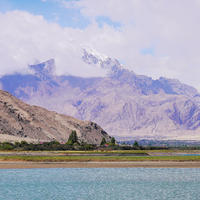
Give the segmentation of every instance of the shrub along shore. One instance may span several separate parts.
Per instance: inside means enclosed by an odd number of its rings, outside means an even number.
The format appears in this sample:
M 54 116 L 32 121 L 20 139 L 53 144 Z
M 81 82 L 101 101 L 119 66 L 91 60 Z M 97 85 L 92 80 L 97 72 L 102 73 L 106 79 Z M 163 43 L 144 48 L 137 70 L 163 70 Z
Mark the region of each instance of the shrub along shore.
M 129 146 L 125 145 L 126 146 L 120 145 L 116 145 L 116 141 L 114 137 L 113 136 L 109 142 L 107 142 L 105 138 L 102 138 L 100 145 L 89 144 L 82 142 L 79 141 L 76 131 L 72 131 L 67 142 L 63 144 L 64 143 L 60 143 L 57 141 L 46 142 L 34 143 L 28 143 L 25 141 L 12 143 L 6 142 L 0 143 L 0 150 L 13 150 L 32 151 L 44 151 L 44 150 L 48 151 L 55 150 L 53 151 L 64 150 L 88 150 L 107 149 L 118 150 L 122 150 L 141 149 L 136 141 L 133 146 Z

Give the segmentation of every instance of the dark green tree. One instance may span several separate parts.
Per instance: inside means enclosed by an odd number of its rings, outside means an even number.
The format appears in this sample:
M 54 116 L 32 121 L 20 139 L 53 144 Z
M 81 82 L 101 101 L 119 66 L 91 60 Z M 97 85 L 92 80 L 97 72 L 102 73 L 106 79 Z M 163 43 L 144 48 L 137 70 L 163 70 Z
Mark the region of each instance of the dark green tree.
M 106 139 L 104 138 L 103 137 L 100 145 L 105 145 L 106 143 Z
M 133 148 L 137 149 L 141 149 L 140 148 L 139 144 L 136 140 L 133 145 Z
M 14 145 L 13 144 L 8 142 L 3 142 L 5 143 L 1 143 L 0 146 L 0 150 L 13 150 L 14 149 Z
M 134 146 L 140 147 L 139 146 L 139 145 L 137 141 L 135 141 L 133 145 Z
M 67 144 L 72 145 L 76 143 L 78 143 L 78 139 L 76 131 L 73 130 L 71 133 L 67 142 Z
M 111 140 L 111 145 L 115 145 L 116 141 L 114 137 L 112 137 Z
M 23 147 L 27 146 L 29 144 L 25 141 L 21 141 L 21 142 L 20 146 Z

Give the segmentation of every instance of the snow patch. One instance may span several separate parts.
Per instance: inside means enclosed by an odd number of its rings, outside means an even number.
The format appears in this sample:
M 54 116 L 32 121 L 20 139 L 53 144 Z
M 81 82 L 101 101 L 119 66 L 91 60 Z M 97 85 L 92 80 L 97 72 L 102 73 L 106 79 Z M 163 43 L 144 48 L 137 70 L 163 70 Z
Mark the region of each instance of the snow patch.
M 103 62 L 104 61 L 108 59 L 109 57 L 105 55 L 100 53 L 94 49 L 89 47 L 84 47 L 86 48 L 82 48 L 85 53 L 86 51 L 88 55 L 89 54 L 95 57 Z

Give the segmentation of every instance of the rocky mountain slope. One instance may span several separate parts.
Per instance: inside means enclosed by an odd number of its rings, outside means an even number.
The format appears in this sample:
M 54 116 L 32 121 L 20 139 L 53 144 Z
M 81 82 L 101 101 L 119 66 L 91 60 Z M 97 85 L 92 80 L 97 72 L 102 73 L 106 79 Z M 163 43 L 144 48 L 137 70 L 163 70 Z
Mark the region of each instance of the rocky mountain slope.
M 0 141 L 20 141 L 25 140 L 29 142 L 34 142 L 51 141 L 55 140 L 63 143 L 67 142 L 69 135 L 74 129 L 77 133 L 79 140 L 85 142 L 92 144 L 100 144 L 103 137 L 105 137 L 109 142 L 110 138 L 106 132 L 99 126 L 95 123 L 87 121 L 81 121 L 74 118 L 49 111 L 40 107 L 35 106 L 31 106 L 22 102 L 8 93 L 0 90 Z
M 131 136 L 136 138 L 165 139 L 181 139 L 200 140 L 200 95 L 196 89 L 173 79 L 161 78 L 154 80 L 150 77 L 135 74 L 135 73 L 124 68 L 116 59 L 112 59 L 108 57 L 99 55 L 84 49 L 82 59 L 86 63 L 95 67 L 100 67 L 106 70 L 108 74 L 107 77 L 93 78 L 85 78 L 70 76 L 58 76 L 54 75 L 55 67 L 54 59 L 46 62 L 35 65 L 29 66 L 33 74 L 25 75 L 15 74 L 2 77 L 0 80 L 3 89 L 31 104 L 42 106 L 51 110 L 70 115 L 83 120 L 91 120 L 101 125 L 106 131 L 115 136 Z

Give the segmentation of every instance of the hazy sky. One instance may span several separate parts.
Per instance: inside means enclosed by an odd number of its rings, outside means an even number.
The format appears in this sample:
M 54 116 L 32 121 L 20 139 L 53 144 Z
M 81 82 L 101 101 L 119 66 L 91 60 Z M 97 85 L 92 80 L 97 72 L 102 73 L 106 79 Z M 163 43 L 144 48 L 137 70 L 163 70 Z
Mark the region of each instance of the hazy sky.
M 27 73 L 27 64 L 33 64 L 37 62 L 41 62 L 51 58 L 55 58 L 57 67 L 57 74 L 70 74 L 82 76 L 98 76 L 103 75 L 102 71 L 93 67 L 89 67 L 83 64 L 81 60 L 81 48 L 85 46 L 96 50 L 101 53 L 118 59 L 128 68 L 139 74 L 143 74 L 157 78 L 161 76 L 172 78 L 176 78 L 186 83 L 194 86 L 200 90 L 200 83 L 199 79 L 200 71 L 200 27 L 199 23 L 200 19 L 200 0 L 30 0 L 0 0 L 0 75 L 16 72 Z

